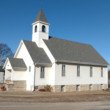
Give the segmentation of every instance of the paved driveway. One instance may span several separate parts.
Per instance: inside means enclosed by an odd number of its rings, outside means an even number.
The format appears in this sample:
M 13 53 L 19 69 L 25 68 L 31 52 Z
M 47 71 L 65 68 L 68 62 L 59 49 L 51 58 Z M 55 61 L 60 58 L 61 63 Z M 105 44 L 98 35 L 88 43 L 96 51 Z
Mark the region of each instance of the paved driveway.
M 104 102 L 104 101 L 102 102 L 78 102 L 72 103 L 74 102 L 70 103 L 27 103 L 15 102 L 17 103 L 13 102 L 1 102 L 0 105 L 0 110 L 110 110 L 110 101 Z

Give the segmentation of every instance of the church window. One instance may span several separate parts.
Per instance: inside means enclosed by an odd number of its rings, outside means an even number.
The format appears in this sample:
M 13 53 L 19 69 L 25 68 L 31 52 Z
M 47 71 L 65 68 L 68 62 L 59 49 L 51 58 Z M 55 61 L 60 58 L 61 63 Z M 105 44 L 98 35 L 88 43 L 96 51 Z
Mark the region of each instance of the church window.
M 93 68 L 94 67 L 90 66 L 90 77 L 94 76 L 93 75 Z
M 77 65 L 77 77 L 80 77 L 80 65 Z
M 62 64 L 62 76 L 65 76 L 65 64 Z
M 35 26 L 35 32 L 37 32 L 37 26 Z
M 41 69 L 40 78 L 44 78 L 45 76 L 45 67 L 43 66 L 41 66 Z
M 101 77 L 103 77 L 103 67 L 101 67 Z
M 42 32 L 46 32 L 46 28 L 43 24 L 42 28 Z

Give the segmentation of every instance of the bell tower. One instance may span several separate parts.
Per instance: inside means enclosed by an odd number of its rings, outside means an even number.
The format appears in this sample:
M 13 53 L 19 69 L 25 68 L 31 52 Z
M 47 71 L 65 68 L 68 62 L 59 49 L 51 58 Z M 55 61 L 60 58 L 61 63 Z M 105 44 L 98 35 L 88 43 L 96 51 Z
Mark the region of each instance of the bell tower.
M 33 29 L 32 30 L 32 41 L 36 42 L 39 47 L 40 45 L 40 41 L 41 39 L 45 39 L 48 40 L 49 38 L 49 24 L 46 18 L 42 9 L 41 9 L 38 14 L 33 24 L 32 25 Z

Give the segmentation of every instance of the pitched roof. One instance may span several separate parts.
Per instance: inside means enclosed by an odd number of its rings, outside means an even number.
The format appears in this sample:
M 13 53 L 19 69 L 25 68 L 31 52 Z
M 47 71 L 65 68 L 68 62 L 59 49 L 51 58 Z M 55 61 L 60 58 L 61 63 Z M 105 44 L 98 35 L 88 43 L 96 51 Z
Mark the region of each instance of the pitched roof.
M 51 61 L 50 60 L 43 49 L 44 48 L 39 48 L 36 44 L 35 42 L 23 40 L 24 43 L 32 59 L 35 64 L 41 65 L 45 65 L 50 66 L 51 65 Z
M 55 58 L 57 62 L 72 63 L 84 64 L 97 65 L 107 66 L 108 64 L 104 59 L 91 45 L 80 43 L 75 42 L 61 39 L 57 38 L 50 37 L 50 39 L 48 40 L 44 40 L 44 41 L 51 52 L 52 54 Z
M 35 22 L 38 21 L 40 21 L 48 23 L 47 19 L 46 18 L 42 9 L 41 8 L 35 20 Z
M 23 59 L 19 58 L 9 58 L 9 60 L 13 69 L 16 70 L 26 70 L 27 68 L 25 63 Z

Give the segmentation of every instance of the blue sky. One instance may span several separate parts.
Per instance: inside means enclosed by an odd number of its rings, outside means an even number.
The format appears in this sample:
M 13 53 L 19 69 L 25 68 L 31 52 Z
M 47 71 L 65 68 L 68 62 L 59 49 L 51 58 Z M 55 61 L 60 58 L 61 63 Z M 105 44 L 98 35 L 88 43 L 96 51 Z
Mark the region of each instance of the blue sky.
M 32 36 L 32 23 L 35 19 L 40 9 L 41 8 L 42 8 L 46 16 L 46 17 L 50 24 L 50 36 L 52 36 L 69 40 L 85 43 L 93 45 L 98 52 L 110 63 L 110 12 L 110 0 L 0 0 L 0 42 L 8 44 L 11 49 L 15 53 L 16 50 L 19 44 L 22 39 L 29 40 L 31 40 Z

